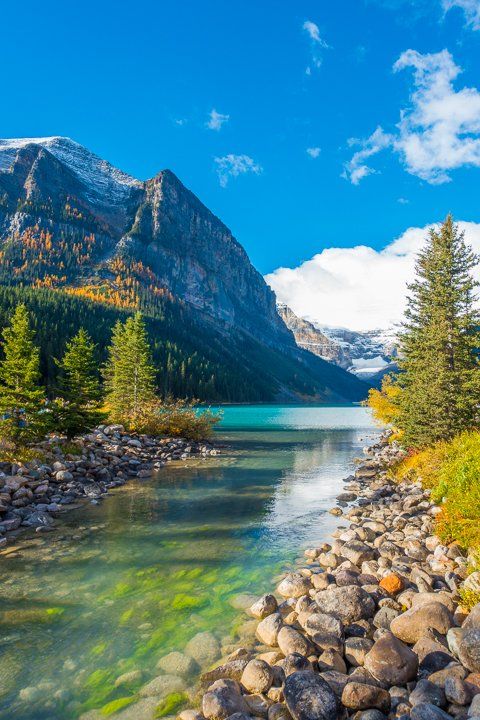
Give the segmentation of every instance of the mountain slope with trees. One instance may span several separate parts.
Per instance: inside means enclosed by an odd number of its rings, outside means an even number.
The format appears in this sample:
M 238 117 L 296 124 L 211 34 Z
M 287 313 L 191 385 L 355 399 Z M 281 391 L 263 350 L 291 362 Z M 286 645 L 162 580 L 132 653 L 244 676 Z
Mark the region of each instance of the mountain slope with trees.
M 0 141 L 0 286 L 0 323 L 5 325 L 10 308 L 23 301 L 31 311 L 40 341 L 42 378 L 49 387 L 59 372 L 52 358 L 60 356 L 64 346 L 84 325 L 103 356 L 117 314 L 143 312 L 152 340 L 160 391 L 212 401 L 241 401 L 287 399 L 327 401 L 360 401 L 366 394 L 366 385 L 342 371 L 298 348 L 293 337 L 276 312 L 275 297 L 229 230 L 168 170 L 145 182 L 136 181 L 67 138 Z

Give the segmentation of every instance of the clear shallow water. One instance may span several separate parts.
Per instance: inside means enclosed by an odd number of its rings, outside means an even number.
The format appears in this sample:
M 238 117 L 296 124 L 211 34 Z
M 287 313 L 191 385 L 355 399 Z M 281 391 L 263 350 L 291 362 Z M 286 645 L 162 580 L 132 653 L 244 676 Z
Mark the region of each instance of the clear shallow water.
M 271 591 L 273 577 L 294 561 L 302 547 L 325 540 L 338 521 L 327 513 L 362 446 L 377 433 L 366 410 L 356 407 L 239 406 L 226 408 L 217 438 L 228 445 L 218 457 L 166 466 L 151 480 L 133 482 L 109 496 L 99 507 L 91 506 L 63 515 L 61 531 L 46 537 L 24 536 L 16 550 L 10 547 L 0 557 L 0 717 L 22 720 L 72 720 L 92 708 L 102 708 L 113 699 L 134 694 L 138 686 L 118 691 L 113 681 L 124 672 L 139 669 L 144 672 L 143 683 L 159 674 L 155 667 L 157 660 L 171 650 L 181 650 L 198 631 L 214 631 L 224 647 L 251 632 L 245 616 L 233 607 L 237 593 Z

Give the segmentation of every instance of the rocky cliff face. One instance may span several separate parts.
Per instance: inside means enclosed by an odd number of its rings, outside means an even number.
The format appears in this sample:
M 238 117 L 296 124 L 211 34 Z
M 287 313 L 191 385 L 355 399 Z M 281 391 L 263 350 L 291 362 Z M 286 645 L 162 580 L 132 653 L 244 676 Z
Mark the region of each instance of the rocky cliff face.
M 0 140 L 0 244 L 4 251 L 2 259 L 5 279 L 69 286 L 109 284 L 113 287 L 124 274 L 155 292 L 166 291 L 227 328 L 236 326 L 273 344 L 293 344 L 293 338 L 276 314 L 274 294 L 251 264 L 245 251 L 225 225 L 212 213 L 168 169 L 143 183 L 121 172 L 78 144 L 65 137 L 21 140 Z M 69 256 L 75 254 L 75 263 Z
M 287 305 L 278 303 L 277 310 L 280 316 L 287 326 L 292 332 L 298 346 L 316 355 L 345 369 L 351 368 L 352 360 L 348 352 L 338 343 L 333 341 L 323 333 L 310 322 L 297 316 Z
M 383 375 L 396 370 L 395 360 L 397 356 L 395 330 L 362 332 L 354 331 L 342 328 L 320 328 L 307 320 L 299 317 L 285 304 L 277 304 L 277 311 L 287 326 L 292 332 L 296 342 L 299 347 L 335 364 L 356 375 L 371 384 L 376 385 L 380 383 Z

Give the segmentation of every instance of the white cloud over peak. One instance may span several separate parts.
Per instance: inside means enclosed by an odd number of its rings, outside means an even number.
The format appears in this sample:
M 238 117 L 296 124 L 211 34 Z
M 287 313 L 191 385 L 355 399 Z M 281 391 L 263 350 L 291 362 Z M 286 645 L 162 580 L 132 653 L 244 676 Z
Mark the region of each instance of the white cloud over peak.
M 318 158 L 321 152 L 321 148 L 317 147 L 310 147 L 306 149 L 307 154 L 312 158 L 314 159 Z
M 278 301 L 286 303 L 297 315 L 321 325 L 359 330 L 385 329 L 401 321 L 405 306 L 407 291 L 407 283 L 413 280 L 416 255 L 423 245 L 432 225 L 421 228 L 410 228 L 380 251 L 364 245 L 348 248 L 328 248 L 294 268 L 280 268 L 265 276 L 266 281 L 276 293 Z M 465 231 L 466 242 L 478 253 L 480 252 L 480 224 L 468 222 L 458 222 L 460 230 Z M 480 267 L 477 265 L 477 279 L 480 279 Z
M 447 12 L 453 8 L 459 8 L 464 12 L 467 25 L 472 27 L 473 30 L 480 30 L 480 0 L 442 0 L 442 5 L 445 12 Z
M 247 155 L 241 155 L 229 154 L 222 157 L 215 157 L 214 160 L 221 187 L 226 187 L 230 178 L 234 178 L 244 174 L 251 173 L 258 175 L 263 171 L 262 167 Z
M 321 50 L 329 48 L 329 46 L 321 36 L 319 26 L 314 22 L 310 20 L 306 20 L 303 24 L 302 29 L 306 32 L 310 39 L 311 43 L 311 63 L 317 69 L 321 67 L 322 59 Z M 311 75 L 311 66 L 306 67 L 306 74 Z
M 230 115 L 217 112 L 217 110 L 213 108 L 210 112 L 208 121 L 206 123 L 206 127 L 210 129 L 215 131 L 219 131 L 225 123 L 229 122 Z
M 361 148 L 344 167 L 344 176 L 354 184 L 376 171 L 363 161 L 386 148 L 390 148 L 398 154 L 407 172 L 435 185 L 450 181 L 449 171 L 465 166 L 480 166 L 480 92 L 475 88 L 466 87 L 456 91 L 453 85 L 461 71 L 448 50 L 430 54 L 423 54 L 411 49 L 403 53 L 394 65 L 394 72 L 413 67 L 413 88 L 410 95 L 410 105 L 400 111 L 400 120 L 394 133 L 386 134 L 380 126 L 369 138 L 351 142 L 359 144 Z

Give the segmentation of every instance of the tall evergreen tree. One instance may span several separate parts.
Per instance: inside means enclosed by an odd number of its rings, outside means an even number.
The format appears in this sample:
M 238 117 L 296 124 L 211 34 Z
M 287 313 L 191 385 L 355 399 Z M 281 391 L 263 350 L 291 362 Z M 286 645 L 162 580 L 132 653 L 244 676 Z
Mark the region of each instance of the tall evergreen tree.
M 62 360 L 57 363 L 63 374 L 61 384 L 61 391 L 62 399 L 56 404 L 56 422 L 58 427 L 70 437 L 93 427 L 102 419 L 103 415 L 100 409 L 101 401 L 101 391 L 97 368 L 98 364 L 95 357 L 95 345 L 83 327 L 68 343 Z
M 134 430 L 139 420 L 145 413 L 146 409 L 155 402 L 155 380 L 156 372 L 152 361 L 150 345 L 144 321 L 141 313 L 136 313 L 133 317 L 129 317 L 123 324 L 119 320 L 114 327 L 109 352 L 109 357 L 104 371 L 106 394 L 106 401 L 110 418 L 114 422 L 119 422 Z
M 3 331 L 3 359 L 0 363 L 0 430 L 0 436 L 19 445 L 40 439 L 46 433 L 48 416 L 45 412 L 45 390 L 40 385 L 39 350 L 34 343 L 34 334 L 30 326 L 29 316 L 25 305 L 21 304 L 16 307 L 10 323 Z
M 479 260 L 466 244 L 450 214 L 439 229 L 431 229 L 426 246 L 417 257 L 415 281 L 409 286 L 410 293 L 403 331 L 400 336 L 400 374 L 398 380 L 402 391 L 399 395 L 397 425 L 403 431 L 405 444 L 418 447 L 440 439 L 448 439 L 461 430 L 474 426 L 479 421 L 480 397 L 480 368 L 479 359 L 480 337 L 480 318 L 475 306 L 475 291 L 477 284 L 470 273 Z

